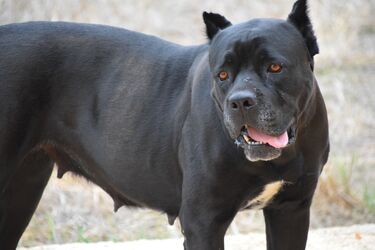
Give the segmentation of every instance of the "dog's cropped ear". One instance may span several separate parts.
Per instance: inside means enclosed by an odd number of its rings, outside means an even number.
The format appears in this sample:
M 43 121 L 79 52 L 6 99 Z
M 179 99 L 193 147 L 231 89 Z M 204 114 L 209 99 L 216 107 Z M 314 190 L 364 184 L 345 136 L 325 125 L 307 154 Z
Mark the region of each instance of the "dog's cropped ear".
M 308 15 L 308 11 L 307 0 L 299 0 L 294 3 L 293 8 L 291 12 L 288 17 L 288 21 L 294 25 L 300 32 L 304 38 L 311 57 L 319 53 L 319 48 L 317 42 L 310 19 Z
M 206 25 L 206 34 L 211 41 L 218 32 L 220 30 L 227 28 L 227 27 L 232 25 L 226 18 L 219 14 L 203 12 L 203 18 L 204 22 Z

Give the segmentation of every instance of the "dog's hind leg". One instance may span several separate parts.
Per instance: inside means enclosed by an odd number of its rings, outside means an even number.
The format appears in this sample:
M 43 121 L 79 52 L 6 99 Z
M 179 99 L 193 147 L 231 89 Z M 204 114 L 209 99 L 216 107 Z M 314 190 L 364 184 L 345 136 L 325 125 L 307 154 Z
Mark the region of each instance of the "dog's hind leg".
M 6 187 L 1 190 L 0 197 L 0 250 L 11 250 L 16 249 L 19 239 L 27 226 L 37 206 L 47 183 L 52 172 L 53 166 L 53 161 L 43 152 L 38 152 L 29 156 L 23 161 L 22 165 L 18 167 L 16 172 L 8 183 Z

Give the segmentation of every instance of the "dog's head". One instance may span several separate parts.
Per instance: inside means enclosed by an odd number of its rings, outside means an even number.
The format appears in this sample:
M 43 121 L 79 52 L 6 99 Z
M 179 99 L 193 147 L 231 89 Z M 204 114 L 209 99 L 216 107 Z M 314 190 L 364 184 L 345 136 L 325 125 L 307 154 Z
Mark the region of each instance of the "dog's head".
M 317 43 L 307 11 L 306 0 L 300 0 L 295 3 L 287 20 L 269 19 L 255 19 L 241 24 L 233 25 L 221 15 L 212 13 L 202 13 L 210 41 L 209 58 L 210 67 L 213 79 L 212 96 L 222 113 L 225 125 L 232 139 L 243 149 L 248 160 L 253 161 L 261 160 L 265 161 L 275 159 L 281 155 L 282 149 L 294 143 L 298 118 L 305 108 L 309 99 L 313 92 L 314 81 L 313 70 L 313 56 L 319 52 Z

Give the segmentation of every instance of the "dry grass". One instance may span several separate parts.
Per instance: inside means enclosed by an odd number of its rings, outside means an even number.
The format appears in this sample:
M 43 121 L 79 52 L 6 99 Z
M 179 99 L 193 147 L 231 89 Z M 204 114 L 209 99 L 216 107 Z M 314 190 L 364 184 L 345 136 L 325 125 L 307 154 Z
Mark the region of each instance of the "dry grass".
M 373 169 L 375 162 L 375 97 L 373 89 L 375 78 L 375 23 L 372 18 L 375 11 L 375 1 L 369 0 L 315 0 L 311 2 L 311 13 L 321 49 L 321 54 L 317 58 L 316 67 L 317 77 L 326 100 L 329 115 L 332 147 L 330 160 L 323 173 L 313 206 L 312 226 L 316 227 L 375 222 L 375 173 Z M 0 23 L 16 22 L 34 20 L 61 20 L 110 24 L 157 35 L 169 40 L 184 44 L 197 44 L 205 41 L 204 30 L 201 14 L 202 10 L 215 11 L 223 14 L 234 23 L 257 17 L 269 16 L 283 18 L 289 13 L 293 0 L 251 0 L 203 1 L 193 0 L 176 1 L 170 0 L 160 1 L 144 0 L 140 1 L 122 0 L 64 0 L 0 0 Z M 149 210 L 132 210 L 123 208 L 116 214 L 112 214 L 112 200 L 98 188 L 83 181 L 65 177 L 62 181 L 51 180 L 40 205 L 29 227 L 22 238 L 21 245 L 28 246 L 48 243 L 79 242 L 105 240 L 122 241 L 143 238 L 157 238 L 174 237 L 179 234 L 178 226 L 168 227 L 165 216 Z M 264 227 L 260 212 L 250 212 L 239 213 L 229 230 L 230 234 L 253 231 L 262 231 Z

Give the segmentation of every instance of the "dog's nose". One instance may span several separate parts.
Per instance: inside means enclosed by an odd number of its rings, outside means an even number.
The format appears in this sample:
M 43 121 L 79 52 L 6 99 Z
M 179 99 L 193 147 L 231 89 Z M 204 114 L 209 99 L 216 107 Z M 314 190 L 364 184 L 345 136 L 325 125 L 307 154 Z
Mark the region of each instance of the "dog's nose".
M 231 109 L 235 111 L 240 110 L 247 110 L 253 107 L 256 103 L 256 98 L 255 93 L 254 93 L 250 91 L 244 90 L 242 91 L 238 91 L 232 94 L 228 99 L 229 104 Z

